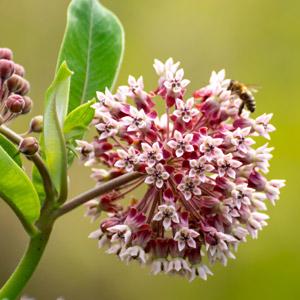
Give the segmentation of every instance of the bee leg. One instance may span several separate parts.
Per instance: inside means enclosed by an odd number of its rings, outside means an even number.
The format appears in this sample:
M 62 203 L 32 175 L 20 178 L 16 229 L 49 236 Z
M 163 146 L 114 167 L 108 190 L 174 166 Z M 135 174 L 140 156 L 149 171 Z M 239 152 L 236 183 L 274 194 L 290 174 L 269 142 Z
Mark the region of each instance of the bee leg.
M 243 101 L 241 105 L 240 105 L 238 114 L 241 115 L 242 111 L 243 111 L 245 104 Z

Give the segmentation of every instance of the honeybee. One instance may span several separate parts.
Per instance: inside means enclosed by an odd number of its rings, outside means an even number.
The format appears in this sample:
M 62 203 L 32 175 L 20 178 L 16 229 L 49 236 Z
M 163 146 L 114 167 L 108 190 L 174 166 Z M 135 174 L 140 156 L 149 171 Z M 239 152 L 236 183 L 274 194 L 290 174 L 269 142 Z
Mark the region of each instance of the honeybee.
M 247 86 L 244 84 L 235 80 L 231 80 L 231 81 L 228 87 L 228 90 L 232 91 L 232 93 L 237 95 L 242 101 L 242 103 L 239 108 L 239 115 L 241 114 L 245 106 L 246 106 L 248 110 L 252 113 L 255 111 L 256 106 L 255 99 L 252 92 L 256 92 L 256 90 Z

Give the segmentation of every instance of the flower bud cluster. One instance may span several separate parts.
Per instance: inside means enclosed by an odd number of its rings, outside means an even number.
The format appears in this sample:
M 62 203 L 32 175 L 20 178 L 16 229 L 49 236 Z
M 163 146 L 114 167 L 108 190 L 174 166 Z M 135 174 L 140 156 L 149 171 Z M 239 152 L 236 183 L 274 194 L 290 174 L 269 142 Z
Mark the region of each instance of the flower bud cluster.
M 7 122 L 22 114 L 27 114 L 31 109 L 32 105 L 32 101 L 27 95 L 30 89 L 30 85 L 28 81 L 24 78 L 25 72 L 24 67 L 18 64 L 13 61 L 13 54 L 11 50 L 6 48 L 0 48 L 0 125 Z
M 253 119 L 247 111 L 239 112 L 243 100 L 229 89 L 230 80 L 225 78 L 225 71 L 213 72 L 208 85 L 194 92 L 194 97 L 186 99 L 185 94 L 189 80 L 184 78 L 184 71 L 170 58 L 164 63 L 155 59 L 154 68 L 159 77 L 157 88 L 149 92 L 145 91 L 142 77 L 136 78 L 129 76 L 128 85 L 119 87 L 114 95 L 108 90 L 96 93 L 99 101 L 94 105 L 95 111 L 94 125 L 99 135 L 91 143 L 77 140 L 77 149 L 86 166 L 92 167 L 92 178 L 99 183 L 132 171 L 140 172 L 141 177 L 87 203 L 87 213 L 94 221 L 103 212 L 108 212 L 108 217 L 102 220 L 98 229 L 89 236 L 98 240 L 99 247 L 107 246 L 107 253 L 115 254 L 123 261 L 137 260 L 142 264 L 150 264 L 155 275 L 160 272 L 185 276 L 192 281 L 197 276 L 205 280 L 212 274 L 207 264 L 219 262 L 226 266 L 228 258 L 235 258 L 234 253 L 240 243 L 246 241 L 247 235 L 256 238 L 260 230 L 267 225 L 266 200 L 274 204 L 279 197 L 279 189 L 284 186 L 284 180 L 269 180 L 264 176 L 269 170 L 272 149 L 267 144 L 254 149 L 255 137 L 260 136 L 270 140 L 270 133 L 276 129 L 270 124 L 271 114 L 265 114 Z M 146 190 L 144 196 L 140 199 L 122 200 L 129 197 L 130 193 L 145 183 Z M 165 113 L 160 117 L 155 109 L 156 103 L 165 105 Z

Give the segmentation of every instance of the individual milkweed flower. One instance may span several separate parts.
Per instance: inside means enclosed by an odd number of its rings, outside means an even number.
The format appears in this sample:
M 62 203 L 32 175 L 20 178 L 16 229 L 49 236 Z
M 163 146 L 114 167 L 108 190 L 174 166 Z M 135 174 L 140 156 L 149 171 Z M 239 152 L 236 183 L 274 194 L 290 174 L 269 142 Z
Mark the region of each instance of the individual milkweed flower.
M 164 167 L 161 163 L 160 163 L 152 167 L 148 167 L 147 166 L 146 171 L 148 175 L 145 180 L 145 183 L 150 184 L 155 184 L 158 189 L 162 188 L 164 184 L 164 180 L 165 182 L 169 177 L 170 176 L 168 172 L 167 173 Z
M 251 129 L 251 127 L 247 127 L 242 129 L 241 128 L 237 128 L 235 131 L 231 132 L 229 131 L 226 136 L 227 140 L 234 146 L 235 146 L 237 150 L 243 152 L 241 153 L 246 153 L 249 151 L 249 147 L 255 143 L 255 141 L 251 138 L 249 136 Z
M 109 243 L 109 240 L 107 236 L 101 229 L 97 229 L 97 230 L 90 233 L 88 237 L 88 238 L 98 240 L 98 248 L 102 248 L 104 246 Z
M 209 268 L 205 265 L 203 264 L 199 264 L 192 267 L 190 277 L 189 275 L 189 280 L 192 281 L 197 277 L 199 277 L 204 280 L 207 280 L 208 276 L 209 275 L 213 275 L 213 274 Z
M 190 200 L 192 197 L 192 195 L 198 196 L 202 194 L 201 189 L 199 186 L 201 182 L 200 178 L 197 177 L 193 178 L 187 176 L 185 177 L 184 177 L 182 181 L 178 186 L 178 190 L 180 190 L 183 194 L 186 200 Z
M 213 138 L 210 136 L 205 136 L 201 139 L 200 148 L 199 146 L 200 152 L 202 152 L 209 163 L 211 160 L 219 157 L 222 156 L 223 152 L 222 151 L 218 146 L 219 146 L 223 143 L 223 139 L 219 138 Z
M 151 99 L 149 95 L 144 91 L 144 87 L 143 78 L 141 75 L 138 79 L 130 75 L 128 79 L 128 86 L 120 86 L 118 90 L 121 95 L 125 95 L 133 99 L 134 100 L 136 105 L 139 110 L 143 109 L 146 113 L 150 111 L 150 109 L 154 104 Z
M 130 147 L 127 152 L 122 149 L 118 149 L 117 151 L 118 155 L 121 159 L 117 160 L 115 164 L 114 165 L 119 168 L 124 168 L 127 172 L 131 172 L 133 171 L 136 164 L 138 163 L 139 159 L 137 154 L 134 148 L 132 147 Z
M 122 224 L 118 225 L 116 225 L 108 228 L 107 230 L 113 234 L 111 238 L 111 242 L 113 242 L 128 243 L 132 234 L 131 230 L 128 225 Z
M 180 69 L 174 73 L 170 71 L 167 72 L 166 76 L 166 80 L 164 83 L 164 85 L 168 92 L 173 94 L 178 95 L 183 91 L 190 82 L 189 80 L 185 79 L 183 79 L 184 73 L 183 69 Z
M 265 186 L 264 191 L 266 192 L 267 198 L 271 201 L 274 206 L 275 202 L 275 201 L 279 199 L 280 192 L 280 188 L 281 188 L 285 186 L 285 181 L 283 180 L 270 180 L 272 181 L 267 182 Z
M 214 71 L 211 74 L 211 76 L 209 80 L 209 85 L 212 90 L 219 90 L 224 89 L 225 91 L 228 87 L 230 83 L 230 80 L 225 78 L 225 71 L 223 68 L 222 70 L 218 72 Z
M 134 247 L 130 247 L 123 251 L 120 255 L 121 260 L 129 261 L 134 258 L 134 259 L 138 259 L 142 264 L 145 264 L 146 262 L 146 254 L 143 248 L 142 248 L 138 246 L 132 246 Z
M 235 185 L 231 192 L 231 194 L 238 209 L 240 209 L 242 204 L 245 205 L 251 205 L 252 194 L 253 194 L 255 190 L 250 188 L 247 187 L 249 186 L 245 183 L 240 184 L 236 185 Z
M 196 248 L 196 244 L 197 245 L 194 239 L 198 237 L 199 235 L 199 233 L 192 229 L 190 229 L 186 227 L 182 227 L 175 233 L 174 240 L 178 242 L 178 250 L 181 251 L 187 246 L 191 247 L 192 248 Z
M 93 153 L 94 149 L 93 145 L 85 141 L 81 140 L 76 140 L 77 147 L 75 149 L 78 153 L 79 151 L 82 160 L 85 161 L 90 158 L 90 154 Z
M 119 123 L 113 119 L 103 115 L 102 117 L 103 123 L 100 123 L 95 126 L 98 131 L 100 132 L 100 136 L 99 139 L 106 139 L 111 136 L 114 136 L 118 131 Z
M 139 157 L 140 161 L 145 162 L 146 162 L 149 167 L 153 167 L 155 164 L 163 159 L 163 155 L 162 150 L 158 142 L 155 142 L 152 146 L 147 143 L 142 143 L 141 145 L 143 152 Z
M 258 232 L 260 229 L 261 231 L 263 227 L 267 226 L 267 224 L 266 220 L 270 219 L 269 218 L 269 216 L 263 213 L 255 212 L 253 212 L 249 214 L 247 221 L 247 229 L 252 238 L 257 238 L 258 236 Z
M 143 129 L 147 127 L 149 123 L 148 118 L 145 113 L 143 109 L 139 110 L 131 106 L 130 107 L 130 115 L 128 116 L 123 117 L 121 120 L 124 125 L 127 126 L 127 131 L 137 131 L 141 129 Z
M 253 129 L 260 135 L 264 137 L 269 140 L 270 138 L 270 134 L 268 133 L 275 131 L 275 127 L 271 124 L 269 123 L 273 115 L 274 114 L 264 114 L 255 119 L 255 123 L 253 125 Z
M 191 143 L 193 139 L 193 134 L 186 134 L 184 137 L 179 131 L 175 130 L 174 137 L 176 139 L 172 140 L 174 139 L 171 140 L 167 143 L 170 148 L 174 149 L 177 157 L 181 157 L 184 153 L 185 152 L 192 152 L 194 149 L 193 145 L 191 145 Z
M 242 164 L 240 161 L 233 159 L 233 155 L 230 153 L 226 155 L 224 155 L 217 160 L 218 170 L 219 176 L 222 177 L 223 177 L 226 173 L 229 177 L 234 178 L 236 177 L 236 169 L 242 165 Z
M 256 168 L 260 170 L 264 173 L 268 173 L 269 171 L 269 165 L 270 167 L 269 160 L 274 156 L 270 153 L 275 149 L 273 147 L 269 147 L 268 149 L 268 144 L 266 144 L 260 147 L 255 150 L 249 150 L 249 155 L 251 158 L 253 163 L 256 167 Z
M 153 218 L 154 221 L 163 221 L 163 225 L 165 230 L 168 230 L 171 226 L 172 222 L 175 223 L 179 223 L 179 218 L 175 208 L 174 205 L 170 204 L 165 204 L 158 206 L 158 211 L 156 215 Z
M 101 92 L 98 92 L 96 93 L 97 95 L 98 102 L 92 106 L 96 109 L 100 109 L 100 110 L 104 108 L 110 107 L 111 105 L 115 100 L 114 96 L 113 95 L 107 87 L 105 90 L 105 93 Z
M 121 91 L 123 88 L 123 92 L 128 95 L 128 96 L 133 98 L 137 95 L 141 95 L 146 92 L 144 92 L 144 88 L 143 77 L 141 76 L 137 79 L 134 77 L 130 75 L 128 78 L 128 86 L 124 86 L 120 87 Z
M 174 63 L 173 59 L 171 58 L 170 58 L 164 63 L 157 59 L 154 60 L 154 62 L 153 66 L 156 72 L 159 77 L 159 85 L 161 85 L 166 79 L 168 71 L 174 74 L 177 70 L 180 64 L 179 62 Z
M 119 87 L 116 94 L 107 91 L 103 94 L 98 94 L 99 102 L 96 109 L 93 124 L 97 124 L 97 136 L 92 143 L 79 141 L 77 149 L 87 166 L 92 166 L 92 177 L 98 185 L 112 178 L 134 171 L 140 176 L 91 201 L 86 204 L 86 214 L 94 220 L 107 212 L 107 217 L 101 218 L 99 229 L 91 233 L 90 238 L 98 240 L 98 247 L 107 246 L 107 253 L 116 255 L 123 261 L 128 263 L 134 260 L 143 265 L 150 265 L 153 273 L 177 274 L 191 280 L 197 277 L 206 280 L 211 273 L 209 265 L 219 262 L 225 266 L 229 259 L 234 259 L 239 244 L 246 241 L 247 236 L 256 238 L 260 230 L 267 225 L 267 200 L 274 204 L 279 197 L 280 189 L 286 184 L 281 180 L 270 180 L 265 177 L 269 170 L 272 148 L 267 145 L 255 147 L 255 138 L 259 135 L 268 137 L 275 128 L 270 124 L 271 114 L 265 114 L 253 120 L 245 110 L 239 115 L 239 109 L 242 99 L 228 88 L 230 80 L 225 77 L 225 71 L 213 72 L 208 85 L 195 91 L 193 95 L 196 100 L 185 96 L 188 81 L 184 79 L 184 72 L 174 60 L 170 59 L 165 62 L 155 61 L 154 67 L 159 77 L 158 86 L 149 92 L 145 91 L 142 77 L 137 78 L 129 77 L 128 85 Z M 160 115 L 153 104 L 164 102 L 165 111 Z M 146 189 L 141 197 L 131 194 L 142 185 Z M 131 98 L 133 105 L 125 102 L 127 97 Z M 155 103 L 151 100 L 155 97 Z M 119 201 L 123 199 L 131 201 Z
M 206 158 L 204 155 L 197 160 L 193 159 L 189 161 L 190 166 L 189 177 L 198 177 L 201 182 L 205 182 L 207 179 L 207 178 L 206 174 L 213 171 L 214 170 L 214 166 L 213 165 L 208 163 Z
M 187 123 L 190 122 L 193 117 L 199 114 L 199 110 L 193 108 L 194 104 L 194 98 L 191 98 L 186 101 L 186 103 L 180 99 L 178 97 L 176 100 L 176 109 L 173 114 L 177 117 L 182 119 L 183 121 Z

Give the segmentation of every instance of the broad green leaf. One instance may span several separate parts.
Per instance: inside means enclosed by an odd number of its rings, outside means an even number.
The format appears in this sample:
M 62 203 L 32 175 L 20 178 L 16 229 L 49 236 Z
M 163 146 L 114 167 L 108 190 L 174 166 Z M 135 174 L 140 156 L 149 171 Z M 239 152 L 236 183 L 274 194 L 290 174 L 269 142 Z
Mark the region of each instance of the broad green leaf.
M 71 70 L 75 72 L 72 78 L 70 94 L 69 111 L 71 111 L 81 104 L 93 98 L 97 89 L 102 91 L 107 87 L 111 88 L 114 82 L 119 69 L 123 54 L 124 42 L 124 35 L 122 25 L 113 13 L 108 10 L 96 0 L 73 0 L 70 5 L 68 11 L 67 24 L 64 39 L 60 51 L 58 62 L 58 66 L 64 61 L 66 61 Z
M 74 157 L 75 139 L 82 139 L 89 126 L 93 119 L 95 112 L 91 105 L 97 101 L 94 99 L 90 101 L 81 105 L 68 114 L 65 121 L 64 126 L 64 133 L 67 144 L 68 150 L 69 148 L 68 155 L 68 165 L 71 165 Z
M 70 81 L 72 73 L 68 68 L 65 62 L 64 62 L 59 69 L 52 84 L 47 91 L 46 95 L 46 99 L 44 117 L 43 146 L 42 148 L 48 168 L 56 189 L 59 194 L 60 199 L 65 199 L 67 195 L 67 159 L 65 141 L 62 130 L 67 110 L 69 97 Z
M 21 167 L 22 167 L 22 161 L 20 155 L 20 153 L 17 147 L 5 137 L 4 136 L 0 134 L 0 145 L 14 161 Z
M 4 199 L 15 212 L 25 227 L 28 227 L 28 224 L 32 224 L 38 219 L 40 212 L 40 203 L 36 192 L 30 180 L 26 174 L 23 170 L 0 145 L 0 197 Z

